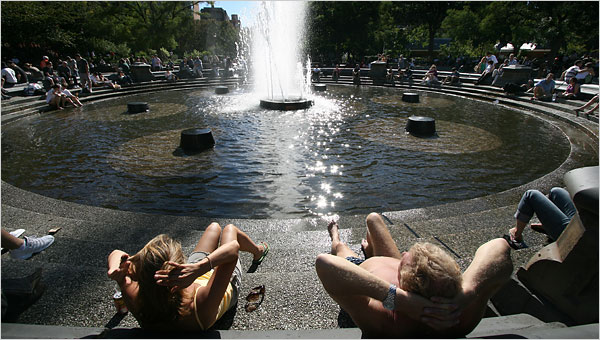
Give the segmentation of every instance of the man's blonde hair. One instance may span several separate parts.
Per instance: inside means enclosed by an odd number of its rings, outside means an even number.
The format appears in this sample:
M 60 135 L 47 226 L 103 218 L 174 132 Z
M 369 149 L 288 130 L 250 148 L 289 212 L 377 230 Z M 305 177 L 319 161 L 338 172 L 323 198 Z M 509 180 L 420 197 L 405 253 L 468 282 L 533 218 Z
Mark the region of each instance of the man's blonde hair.
M 137 276 L 139 288 L 135 309 L 135 317 L 143 328 L 156 329 L 176 321 L 178 317 L 189 314 L 189 303 L 191 299 L 191 294 L 187 294 L 182 290 L 171 292 L 171 287 L 159 286 L 156 282 L 154 275 L 157 270 L 174 268 L 166 262 L 185 263 L 185 257 L 182 251 L 181 244 L 164 234 L 160 234 L 148 242 L 140 251 L 130 258 L 133 265 L 132 271 Z
M 402 289 L 419 294 L 424 297 L 429 298 L 433 296 L 437 296 L 451 298 L 457 294 L 461 288 L 462 282 L 462 277 L 459 266 L 451 256 L 436 245 L 429 243 L 416 243 L 408 250 L 412 258 L 410 262 L 402 266 L 400 273 L 400 284 Z

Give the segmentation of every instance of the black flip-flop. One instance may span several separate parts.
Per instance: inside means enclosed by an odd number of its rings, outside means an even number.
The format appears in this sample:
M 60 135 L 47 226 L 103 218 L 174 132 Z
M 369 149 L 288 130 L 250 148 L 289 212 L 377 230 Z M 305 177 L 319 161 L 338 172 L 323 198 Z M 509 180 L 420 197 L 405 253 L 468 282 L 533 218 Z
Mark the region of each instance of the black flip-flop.
M 248 273 L 253 273 L 257 270 L 258 266 L 262 263 L 269 251 L 269 247 L 267 243 L 263 242 L 260 243 L 264 246 L 264 251 L 262 255 L 259 259 L 255 260 L 253 260 L 251 265 L 247 272 Z
M 512 240 L 510 236 L 505 234 L 504 233 L 503 237 L 507 242 L 513 249 L 518 250 L 526 248 L 528 248 L 524 241 L 519 242 Z

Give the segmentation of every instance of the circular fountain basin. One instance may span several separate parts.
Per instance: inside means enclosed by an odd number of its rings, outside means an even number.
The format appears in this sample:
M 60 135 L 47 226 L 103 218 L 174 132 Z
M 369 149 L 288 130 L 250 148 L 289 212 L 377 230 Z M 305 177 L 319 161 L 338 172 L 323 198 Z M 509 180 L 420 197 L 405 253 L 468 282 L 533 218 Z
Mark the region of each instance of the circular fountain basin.
M 466 200 L 504 191 L 535 180 L 560 166 L 568 156 L 571 148 L 568 138 L 553 123 L 497 105 L 438 94 L 422 93 L 420 105 L 402 102 L 400 93 L 390 88 L 361 88 L 359 97 L 354 87 L 328 85 L 327 96 L 314 96 L 314 105 L 307 109 L 286 112 L 259 108 L 253 93 L 233 92 L 226 96 L 216 96 L 213 89 L 146 93 L 89 103 L 81 108 L 25 117 L 2 126 L 2 180 L 19 188 L 57 199 L 107 208 L 150 213 L 230 218 L 296 218 L 326 214 L 353 215 L 379 211 L 403 210 Z M 210 152 L 178 153 L 182 131 L 191 127 L 209 127 L 216 142 Z M 423 116 L 435 119 L 438 138 L 418 138 L 402 130 L 410 116 Z M 123 107 L 133 101 L 148 102 L 152 112 L 140 115 L 123 115 Z M 591 151 L 590 160 L 599 157 Z
M 435 135 L 436 133 L 435 119 L 430 117 L 416 116 L 412 116 L 408 118 L 408 120 L 405 129 L 407 132 L 419 137 L 430 137 Z
M 273 99 L 260 99 L 260 107 L 265 109 L 274 110 L 280 110 L 284 111 L 297 110 L 307 109 L 313 105 L 313 101 L 308 99 L 277 100 Z

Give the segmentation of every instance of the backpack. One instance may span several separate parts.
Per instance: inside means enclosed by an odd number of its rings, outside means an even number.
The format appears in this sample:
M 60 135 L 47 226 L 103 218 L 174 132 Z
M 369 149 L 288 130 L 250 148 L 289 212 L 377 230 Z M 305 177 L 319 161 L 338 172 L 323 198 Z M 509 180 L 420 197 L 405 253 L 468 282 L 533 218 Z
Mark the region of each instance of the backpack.
M 32 96 L 38 94 L 45 94 L 45 92 L 41 85 L 40 85 L 36 83 L 30 83 L 23 89 L 24 95 L 28 96 Z

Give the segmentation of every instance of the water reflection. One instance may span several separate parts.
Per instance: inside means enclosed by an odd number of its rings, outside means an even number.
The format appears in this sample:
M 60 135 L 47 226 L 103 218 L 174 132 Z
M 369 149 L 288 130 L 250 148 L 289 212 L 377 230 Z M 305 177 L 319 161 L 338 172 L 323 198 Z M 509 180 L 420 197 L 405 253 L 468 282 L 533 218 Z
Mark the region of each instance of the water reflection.
M 224 96 L 215 96 L 212 91 L 178 91 L 131 96 L 87 105 L 81 109 L 30 117 L 2 127 L 2 179 L 19 187 L 52 197 L 92 205 L 144 212 L 223 217 L 296 217 L 319 215 L 326 219 L 342 214 L 361 214 L 376 210 L 400 210 L 462 200 L 501 191 L 530 181 L 558 167 L 569 154 L 569 144 L 563 134 L 552 125 L 507 109 L 462 99 L 429 94 L 418 104 L 407 105 L 397 99 L 401 94 L 395 90 L 328 86 L 328 91 L 315 97 L 315 105 L 306 111 L 262 111 L 256 98 L 242 90 L 235 90 Z M 181 130 L 194 127 L 209 127 L 216 140 L 215 148 L 193 155 L 176 154 Z M 439 138 L 422 139 L 403 133 L 406 120 L 411 114 L 435 117 Z M 123 109 L 130 101 L 147 101 L 152 110 L 132 120 L 123 119 Z

